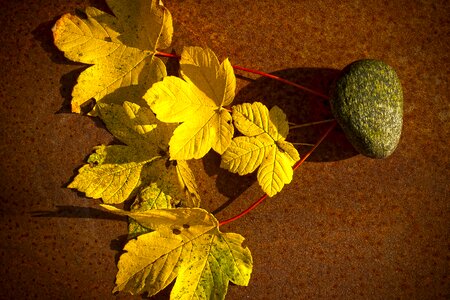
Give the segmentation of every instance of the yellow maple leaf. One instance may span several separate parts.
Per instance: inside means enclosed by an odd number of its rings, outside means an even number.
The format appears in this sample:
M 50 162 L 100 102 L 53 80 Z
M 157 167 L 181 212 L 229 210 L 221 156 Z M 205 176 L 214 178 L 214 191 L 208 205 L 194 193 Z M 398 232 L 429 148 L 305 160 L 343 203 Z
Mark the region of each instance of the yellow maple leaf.
M 290 183 L 293 176 L 293 171 L 292 167 L 300 158 L 298 153 L 294 146 L 285 140 L 289 130 L 286 116 L 282 110 L 275 105 L 270 111 L 261 102 L 256 102 L 251 104 L 247 103 L 233 107 L 233 118 L 236 128 L 245 136 L 240 136 L 233 139 L 231 145 L 222 156 L 221 167 L 227 169 L 232 172 L 242 175 L 248 174 L 254 171 L 258 168 L 257 175 L 257 180 L 266 194 L 273 196 L 281 190 L 285 184 Z
M 96 152 L 90 155 L 88 159 L 88 163 L 80 168 L 77 175 L 74 179 L 68 186 L 84 193 L 89 197 L 96 199 L 100 198 L 106 203 L 120 203 L 128 199 L 138 189 L 142 182 L 143 173 L 149 173 L 147 165 L 161 157 L 157 156 L 147 156 L 131 147 L 122 145 L 117 145 L 105 146 L 103 145 L 95 148 Z
M 199 47 L 186 47 L 182 53 L 180 63 L 180 74 L 182 79 L 172 76 L 165 77 L 162 81 L 155 84 L 148 91 L 144 97 L 160 121 L 172 123 L 182 123 L 175 130 L 169 143 L 171 159 L 187 160 L 193 158 L 197 159 L 203 157 L 211 148 L 221 154 L 227 149 L 231 142 L 234 132 L 231 115 L 225 107 L 231 104 L 235 95 L 236 81 L 233 69 L 228 59 L 220 64 L 215 54 L 209 49 L 203 49 Z
M 253 262 L 250 250 L 242 245 L 244 239 L 240 234 L 220 232 L 217 219 L 205 210 L 199 208 L 157 209 L 142 211 L 127 212 L 108 205 L 101 206 L 113 213 L 130 217 L 152 232 L 142 234 L 128 242 L 124 248 L 125 253 L 121 255 L 118 265 L 119 270 L 116 279 L 116 286 L 113 292 L 124 291 L 134 294 L 140 294 L 146 292 L 151 296 L 159 292 L 176 279 L 170 298 L 175 299 L 224 299 L 230 281 L 238 285 L 247 286 L 251 275 Z
M 200 198 L 193 173 L 185 161 L 177 161 L 169 162 L 167 152 L 169 138 L 173 131 L 174 125 L 159 122 L 149 108 L 141 107 L 137 104 L 125 101 L 122 105 L 101 103 L 98 104 L 98 112 L 109 131 L 125 145 L 98 146 L 95 153 L 89 156 L 87 164 L 79 169 L 78 174 L 68 187 L 73 188 L 85 193 L 87 197 L 100 198 L 106 203 L 120 203 L 132 197 L 141 189 L 153 183 L 157 184 L 160 190 L 180 201 L 182 206 L 193 207 L 199 206 Z
M 65 55 L 70 60 L 92 65 L 80 74 L 72 93 L 72 111 L 79 113 L 82 106 L 88 103 L 93 99 L 113 103 L 121 103 L 126 100 L 138 103 L 147 89 L 154 83 L 166 76 L 165 64 L 158 58 L 154 56 L 156 49 L 163 49 L 170 46 L 173 31 L 171 14 L 163 7 L 160 1 L 152 0 L 137 0 L 133 1 L 107 0 L 108 5 L 116 16 L 110 15 L 93 7 L 88 7 L 85 11 L 85 17 L 69 14 L 63 15 L 56 23 L 52 30 L 55 44 Z
M 155 156 L 160 155 L 166 156 L 169 140 L 175 127 L 173 124 L 163 123 L 157 120 L 153 113 L 149 108 L 125 101 L 122 105 L 99 103 L 99 115 L 111 133 L 122 142 L 139 150 L 140 152 Z M 172 167 L 166 166 L 166 162 L 154 162 L 152 167 L 160 179 L 165 178 L 177 177 L 180 189 L 186 196 L 183 202 L 184 206 L 189 207 L 198 207 L 200 202 L 200 197 L 194 174 L 185 160 L 179 160 L 172 163 Z M 167 182 L 162 186 L 167 188 Z M 179 196 L 175 194 L 171 196 Z

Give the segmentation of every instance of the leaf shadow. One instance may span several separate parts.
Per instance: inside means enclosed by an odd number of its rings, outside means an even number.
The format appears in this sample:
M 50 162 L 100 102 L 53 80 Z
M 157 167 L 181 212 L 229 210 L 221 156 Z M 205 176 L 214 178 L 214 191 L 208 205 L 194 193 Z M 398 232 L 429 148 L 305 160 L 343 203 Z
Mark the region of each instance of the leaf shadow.
M 71 113 L 71 104 L 72 96 L 71 94 L 73 89 L 76 84 L 78 76 L 88 67 L 84 65 L 84 67 L 76 69 L 65 74 L 61 77 L 60 82 L 60 95 L 62 96 L 63 100 L 63 101 L 60 108 L 56 113 L 56 114 L 67 113 Z
M 45 218 L 82 218 L 95 219 L 116 220 L 123 221 L 128 219 L 126 217 L 113 214 L 104 210 L 90 207 L 85 207 L 65 205 L 56 205 L 56 210 L 50 211 L 32 211 L 31 213 L 32 217 Z
M 71 93 L 76 83 L 76 80 L 81 72 L 85 70 L 88 66 L 84 64 L 75 62 L 68 60 L 60 50 L 54 45 L 53 38 L 52 28 L 56 22 L 61 16 L 57 16 L 51 20 L 39 24 L 32 32 L 33 37 L 40 45 L 43 50 L 47 53 L 49 58 L 53 63 L 58 64 L 78 66 L 80 67 L 62 76 L 60 80 L 60 94 L 63 99 L 60 109 L 55 113 L 71 113 L 71 107 L 70 103 L 72 98 Z
M 241 176 L 237 175 L 219 167 L 220 165 L 221 156 L 215 152 L 210 151 L 202 160 L 205 172 L 210 176 L 216 176 L 216 185 L 219 193 L 226 196 L 229 199 L 223 203 L 218 207 L 211 212 L 212 214 L 216 215 L 227 207 L 256 181 L 256 175 L 252 174 Z
M 63 205 L 57 205 L 56 210 L 50 211 L 32 211 L 31 214 L 32 217 L 43 218 L 65 218 L 88 219 L 98 219 L 118 221 L 127 221 L 127 217 L 116 215 L 101 209 L 94 208 L 90 207 L 86 207 Z M 117 263 L 122 252 L 123 247 L 127 240 L 128 235 L 121 235 L 115 239 L 110 242 L 110 249 L 117 251 L 115 258 L 116 263 Z
M 123 249 L 129 239 L 127 234 L 123 234 L 114 239 L 110 241 L 110 249 L 116 252 L 114 257 L 115 263 L 117 265 L 120 259 L 120 256 L 125 252 Z
M 294 87 L 266 77 L 261 77 L 255 80 L 238 73 L 237 78 L 250 82 L 239 90 L 235 98 L 234 104 L 259 101 L 265 104 L 269 109 L 276 105 L 286 113 L 288 121 L 297 124 L 302 124 L 324 120 L 333 119 L 329 101 Z M 219 192 L 229 198 L 225 202 L 212 213 L 218 213 L 229 205 L 256 181 L 256 175 L 238 176 L 220 168 L 220 156 L 212 152 L 203 159 L 204 168 L 209 176 L 217 176 L 216 185 Z M 328 95 L 340 71 L 335 69 L 325 68 L 292 68 L 277 71 L 270 74 L 289 80 Z M 343 133 L 342 129 L 338 125 L 327 138 L 307 160 L 309 162 L 327 162 L 347 159 L 358 154 Z M 329 124 L 320 124 L 292 130 L 286 139 L 291 142 L 314 144 L 327 128 Z M 309 150 L 311 146 L 296 146 L 301 156 Z
M 60 64 L 65 64 L 82 65 L 78 63 L 72 62 L 65 58 L 63 53 L 54 45 L 53 41 L 53 37 L 52 28 L 56 22 L 61 16 L 57 16 L 51 20 L 44 22 L 40 24 L 34 29 L 32 31 L 33 38 L 37 41 L 43 50 L 48 54 L 49 58 L 53 63 Z

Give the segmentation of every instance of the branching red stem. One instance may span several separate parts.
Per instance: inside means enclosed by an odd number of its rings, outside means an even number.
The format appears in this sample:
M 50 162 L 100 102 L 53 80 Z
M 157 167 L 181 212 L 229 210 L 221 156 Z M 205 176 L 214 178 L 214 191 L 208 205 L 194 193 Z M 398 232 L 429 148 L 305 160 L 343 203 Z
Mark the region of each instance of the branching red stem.
M 324 99 L 330 100 L 328 96 L 320 92 L 311 89 L 301 85 L 285 79 L 271 74 L 256 70 L 242 67 L 240 66 L 235 65 L 232 67 L 236 70 L 239 70 L 259 75 L 265 77 L 273 79 L 281 82 L 295 87 L 307 92 L 315 95 Z M 162 52 L 156 52 L 155 55 L 157 56 L 180 59 L 180 56 L 175 54 Z
M 295 170 L 302 164 L 322 142 L 329 134 L 335 127 L 337 124 L 336 120 L 332 122 L 332 123 L 311 149 L 305 154 L 303 155 L 302 159 L 295 164 L 293 168 Z M 219 222 L 219 226 L 221 226 L 227 224 L 240 218 L 245 215 L 251 211 L 264 201 L 268 196 L 269 195 L 265 194 L 262 196 L 249 207 L 237 215 L 233 217 L 223 221 Z
M 256 70 L 250 69 L 235 65 L 233 67 L 235 70 L 239 70 L 259 75 L 265 77 L 273 79 L 281 82 L 295 87 L 315 95 L 324 99 L 331 99 L 326 95 L 322 93 L 308 88 L 298 84 L 290 81 L 271 74 Z M 303 163 L 336 126 L 336 121 L 332 121 L 331 125 L 309 151 L 303 156 L 301 160 L 296 163 L 293 168 L 295 170 Z M 218 226 L 222 226 L 242 217 L 251 211 L 264 201 L 269 195 L 265 194 L 262 196 L 249 207 L 237 215 L 233 217 L 226 220 L 220 222 Z M 173 58 L 180 59 L 180 56 L 175 54 L 162 52 L 156 52 L 155 55 L 163 57 Z
M 332 123 L 324 133 L 309 151 L 305 154 L 303 156 L 293 167 L 294 171 L 303 163 L 322 142 L 336 126 L 337 125 L 337 121 L 334 120 Z

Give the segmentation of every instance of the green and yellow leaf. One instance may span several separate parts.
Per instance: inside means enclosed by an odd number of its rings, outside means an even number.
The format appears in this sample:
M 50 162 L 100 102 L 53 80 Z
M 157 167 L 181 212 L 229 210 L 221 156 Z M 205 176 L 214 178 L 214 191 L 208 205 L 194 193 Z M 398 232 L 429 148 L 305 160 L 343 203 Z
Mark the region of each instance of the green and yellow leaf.
M 139 294 L 147 292 L 149 296 L 154 295 L 176 279 L 171 295 L 171 299 L 224 299 L 230 281 L 238 285 L 248 285 L 252 269 L 252 258 L 249 249 L 242 246 L 244 238 L 237 234 L 220 232 L 218 228 L 218 222 L 213 215 L 202 209 L 197 208 L 183 209 L 161 209 L 142 212 L 127 212 L 108 205 L 102 206 L 114 213 L 131 217 L 145 227 L 154 231 L 140 235 L 127 243 L 124 249 L 126 251 L 121 257 L 118 264 L 119 270 L 114 291 L 126 291 L 132 294 Z
M 88 7 L 85 11 L 85 16 L 65 14 L 58 20 L 52 30 L 55 44 L 65 55 L 70 60 L 92 65 L 80 74 L 77 83 L 72 92 L 72 111 L 80 113 L 82 106 L 87 104 L 91 99 L 113 103 L 121 103 L 126 100 L 138 103 L 147 89 L 154 83 L 166 76 L 166 69 L 164 63 L 158 58 L 154 56 L 156 49 L 166 48 L 170 45 L 173 31 L 171 14 L 156 0 L 139 0 L 133 1 L 107 0 L 108 4 L 115 16 L 110 15 L 93 7 Z
M 285 140 L 289 130 L 286 116 L 282 110 L 276 106 L 269 111 L 262 103 L 256 102 L 252 104 L 245 103 L 233 107 L 233 118 L 236 128 L 245 136 L 240 136 L 233 139 L 230 146 L 222 156 L 221 167 L 227 169 L 232 172 L 242 175 L 248 174 L 253 172 L 258 168 L 257 175 L 257 179 L 264 192 L 273 197 L 279 191 L 287 184 L 291 182 L 293 175 L 292 167 L 300 158 L 298 153 L 294 146 Z
M 200 203 L 200 198 L 198 194 L 194 176 L 185 161 L 170 162 L 167 155 L 168 149 L 168 142 L 175 126 L 158 121 L 151 110 L 130 102 L 125 102 L 121 105 L 101 103 L 98 104 L 98 111 L 110 132 L 126 145 L 104 146 L 99 147 L 96 152 L 89 157 L 88 164 L 79 169 L 79 173 L 69 187 L 85 193 L 87 197 L 100 198 L 106 203 L 120 203 L 134 196 L 140 188 L 144 188 L 155 183 L 164 194 L 171 196 L 181 202 L 176 204 L 185 207 L 197 207 Z
M 198 189 L 193 172 L 186 161 L 171 161 L 166 157 L 163 159 L 155 160 L 149 167 L 148 172 L 145 173 L 145 182 L 149 182 L 156 183 L 161 191 L 177 200 L 176 205 L 180 207 L 200 207 L 200 197 L 198 193 Z
M 161 209 L 174 208 L 176 204 L 174 199 L 170 195 L 166 195 L 163 191 L 161 191 L 158 187 L 156 183 L 151 183 L 149 186 L 141 190 L 136 197 L 136 198 L 129 211 L 136 212 L 143 212 L 155 209 Z M 128 229 L 129 233 L 128 235 L 129 239 L 134 238 L 140 235 L 152 231 L 147 228 L 142 226 L 134 220 L 130 218 Z
M 203 157 L 211 148 L 221 154 L 227 149 L 231 142 L 234 132 L 231 115 L 224 106 L 231 104 L 235 95 L 236 81 L 232 66 L 227 59 L 220 64 L 214 53 L 209 49 L 204 49 L 197 47 L 186 47 L 182 53 L 180 63 L 180 72 L 182 79 L 172 76 L 165 77 L 164 80 L 153 85 L 144 96 L 145 99 L 160 121 L 172 123 L 182 123 L 175 130 L 169 143 L 171 159 L 185 160 Z

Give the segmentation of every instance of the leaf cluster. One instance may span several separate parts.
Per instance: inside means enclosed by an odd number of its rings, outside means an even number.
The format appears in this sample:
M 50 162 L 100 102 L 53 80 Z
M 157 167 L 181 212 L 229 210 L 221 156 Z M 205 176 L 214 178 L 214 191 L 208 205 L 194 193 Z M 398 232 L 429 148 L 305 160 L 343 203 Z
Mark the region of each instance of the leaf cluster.
M 242 175 L 257 171 L 257 179 L 262 188 L 269 196 L 273 196 L 292 180 L 292 167 L 299 158 L 297 150 L 286 139 L 289 130 L 286 116 L 280 108 L 274 107 L 270 110 L 260 102 L 232 106 L 236 90 L 236 78 L 231 64 L 227 58 L 221 63 L 212 50 L 186 46 L 181 54 L 179 76 L 168 76 L 164 62 L 156 56 L 157 50 L 170 47 L 173 30 L 171 13 L 158 0 L 140 0 L 132 1 L 106 0 L 114 16 L 89 6 L 82 15 L 65 14 L 56 23 L 53 29 L 55 44 L 70 60 L 92 65 L 81 73 L 72 93 L 72 112 L 80 113 L 92 100 L 96 104 L 89 114 L 101 118 L 107 128 L 122 144 L 118 145 L 101 145 L 96 147 L 69 186 L 105 203 L 103 207 L 110 212 L 130 217 L 129 239 L 119 260 L 115 291 L 154 295 L 176 279 L 171 295 L 171 299 L 224 299 L 229 281 L 239 285 L 247 285 L 252 271 L 252 258 L 249 249 L 242 246 L 243 237 L 234 233 L 221 233 L 219 223 L 213 215 L 200 208 L 200 198 L 195 179 L 187 161 L 201 158 L 212 149 L 222 155 L 221 167 Z M 108 204 L 119 204 L 127 201 L 132 203 L 130 211 L 118 209 Z

